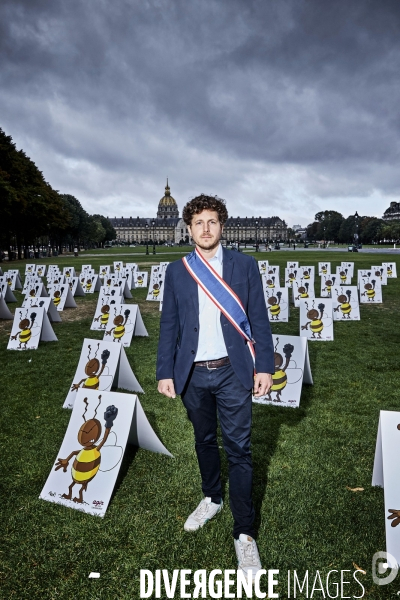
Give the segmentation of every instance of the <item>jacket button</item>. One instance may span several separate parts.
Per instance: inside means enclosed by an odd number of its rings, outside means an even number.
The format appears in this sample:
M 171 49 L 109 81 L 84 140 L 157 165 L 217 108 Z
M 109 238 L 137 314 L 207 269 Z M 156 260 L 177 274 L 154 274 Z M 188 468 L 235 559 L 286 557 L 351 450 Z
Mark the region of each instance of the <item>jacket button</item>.
M 195 354 L 195 351 L 193 350 L 190 352 L 193 354 Z
M 194 330 L 196 332 L 199 330 L 195 327 Z

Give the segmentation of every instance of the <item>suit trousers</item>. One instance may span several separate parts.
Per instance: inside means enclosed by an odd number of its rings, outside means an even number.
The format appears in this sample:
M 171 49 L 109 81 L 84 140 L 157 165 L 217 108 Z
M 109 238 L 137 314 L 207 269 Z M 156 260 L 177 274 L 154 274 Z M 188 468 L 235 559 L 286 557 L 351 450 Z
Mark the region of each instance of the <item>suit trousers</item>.
M 187 384 L 182 394 L 182 400 L 194 429 L 195 445 L 202 481 L 202 490 L 205 496 L 211 497 L 214 502 L 218 502 L 222 497 L 220 473 L 220 458 L 217 439 L 217 413 L 218 415 L 224 448 L 228 459 L 229 469 L 229 493 L 230 505 L 234 520 L 233 534 L 236 540 L 242 532 L 254 538 L 254 508 L 252 500 L 252 465 L 250 445 L 252 414 L 252 393 L 244 387 L 234 372 L 232 366 L 228 365 L 210 370 L 206 367 L 193 367 Z

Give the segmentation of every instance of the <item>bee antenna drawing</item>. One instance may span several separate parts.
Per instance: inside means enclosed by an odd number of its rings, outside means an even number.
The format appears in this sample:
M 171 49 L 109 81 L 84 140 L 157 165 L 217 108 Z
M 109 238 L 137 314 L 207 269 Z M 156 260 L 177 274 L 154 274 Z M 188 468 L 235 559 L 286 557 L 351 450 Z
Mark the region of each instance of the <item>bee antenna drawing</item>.
M 117 314 L 117 307 L 116 306 L 114 307 L 115 317 Z
M 85 417 L 88 407 L 88 401 L 86 396 L 83 401 L 85 405 L 85 409 L 83 414 L 82 415 L 83 420 L 86 422 L 86 417 Z
M 277 336 L 276 343 L 274 351 L 276 352 L 279 344 L 279 339 Z
M 97 411 L 101 403 L 101 399 L 102 397 L 100 394 L 98 398 L 99 400 L 99 402 L 95 410 L 94 414 L 94 418 L 96 418 L 97 414 Z
M 316 307 L 315 306 L 315 300 L 313 300 L 312 304 L 312 308 Z
M 305 301 L 306 309 L 307 307 L 307 311 L 308 313 L 309 309 L 308 303 L 309 302 Z
M 97 354 L 99 349 L 100 343 L 99 343 L 95 352 L 95 358 L 97 358 Z
M 89 353 L 88 352 L 88 357 L 87 357 L 89 361 L 90 359 L 91 349 L 91 345 L 88 345 Z

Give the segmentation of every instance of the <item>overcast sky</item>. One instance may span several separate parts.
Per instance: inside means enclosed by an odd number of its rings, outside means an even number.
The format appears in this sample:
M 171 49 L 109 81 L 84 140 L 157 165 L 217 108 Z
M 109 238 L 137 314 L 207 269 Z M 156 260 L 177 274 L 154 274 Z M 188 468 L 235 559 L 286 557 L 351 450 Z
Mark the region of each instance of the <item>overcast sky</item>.
M 88 212 L 116 216 L 155 216 L 167 177 L 180 211 L 187 200 L 203 191 L 226 199 L 230 216 L 281 216 L 289 225 L 310 223 L 319 210 L 334 209 L 347 216 L 354 213 L 381 216 L 392 200 L 400 201 L 400 4 L 399 0 L 98 0 L 0 0 L 0 127 L 28 154 L 54 188 L 77 197 Z

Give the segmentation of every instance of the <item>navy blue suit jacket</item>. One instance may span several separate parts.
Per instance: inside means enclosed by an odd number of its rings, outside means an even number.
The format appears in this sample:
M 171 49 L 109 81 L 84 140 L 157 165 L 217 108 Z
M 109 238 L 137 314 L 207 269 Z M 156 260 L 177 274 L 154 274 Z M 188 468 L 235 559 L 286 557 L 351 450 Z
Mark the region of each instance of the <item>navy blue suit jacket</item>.
M 167 266 L 164 286 L 163 307 L 160 325 L 160 333 L 157 362 L 157 379 L 173 379 L 176 393 L 180 394 L 184 388 L 191 370 L 197 350 L 199 333 L 199 315 L 198 286 L 183 264 L 182 260 L 177 260 Z M 274 351 L 267 311 L 257 264 L 253 258 L 242 253 L 227 250 L 223 247 L 223 278 L 241 300 L 249 320 L 255 344 L 256 362 L 256 372 L 274 373 Z M 253 386 L 254 365 L 246 342 L 221 312 L 221 322 L 224 339 L 231 364 L 237 376 L 245 388 L 250 390 Z

